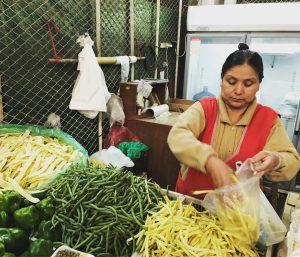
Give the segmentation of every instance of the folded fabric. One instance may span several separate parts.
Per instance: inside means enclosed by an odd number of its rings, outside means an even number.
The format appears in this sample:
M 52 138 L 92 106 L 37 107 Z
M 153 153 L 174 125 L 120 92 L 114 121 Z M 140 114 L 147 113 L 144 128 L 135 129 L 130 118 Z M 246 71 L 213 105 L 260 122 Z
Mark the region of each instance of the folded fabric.
M 106 112 L 106 104 L 110 97 L 106 84 L 105 79 L 103 72 L 98 63 L 92 47 L 94 43 L 89 36 L 84 38 L 84 46 L 82 50 L 79 54 L 79 58 L 78 69 L 80 71 L 75 83 L 75 85 L 73 89 L 72 96 L 69 106 L 70 109 L 79 111 L 85 116 L 89 118 L 95 118 L 99 112 Z
M 117 64 L 121 64 L 121 82 L 126 82 L 128 81 L 129 73 L 129 66 L 130 60 L 129 56 L 118 56 L 117 59 Z

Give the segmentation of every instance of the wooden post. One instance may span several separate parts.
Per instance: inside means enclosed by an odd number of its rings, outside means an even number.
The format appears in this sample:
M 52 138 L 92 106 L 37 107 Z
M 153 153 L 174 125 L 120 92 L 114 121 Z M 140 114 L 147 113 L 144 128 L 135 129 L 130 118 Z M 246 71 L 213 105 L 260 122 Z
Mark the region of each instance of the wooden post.
M 130 55 L 133 56 L 134 56 L 134 50 L 135 46 L 134 41 L 134 0 L 130 0 Z M 131 81 L 135 80 L 134 79 L 134 64 L 132 64 L 131 67 Z
M 177 95 L 178 79 L 179 60 L 180 40 L 181 27 L 182 9 L 182 0 L 180 0 L 179 3 L 179 12 L 178 23 L 177 38 L 176 55 L 176 59 L 175 76 L 175 84 L 173 92 L 173 96 L 176 100 Z
M 101 55 L 101 20 L 100 18 L 101 0 L 96 0 L 96 42 L 97 56 L 100 57 Z M 102 112 L 99 112 L 98 119 L 98 138 L 99 150 L 103 149 L 102 148 L 103 140 L 102 133 L 103 129 L 102 118 Z
M 1 74 L 0 76 L 0 123 L 2 123 L 4 119 L 3 104 L 2 89 L 2 83 Z
M 155 71 L 154 78 L 157 79 L 158 75 L 158 67 L 157 62 L 158 56 L 159 40 L 159 34 L 160 18 L 160 0 L 157 0 L 156 18 L 156 30 L 155 47 L 155 61 L 156 59 L 155 67 Z

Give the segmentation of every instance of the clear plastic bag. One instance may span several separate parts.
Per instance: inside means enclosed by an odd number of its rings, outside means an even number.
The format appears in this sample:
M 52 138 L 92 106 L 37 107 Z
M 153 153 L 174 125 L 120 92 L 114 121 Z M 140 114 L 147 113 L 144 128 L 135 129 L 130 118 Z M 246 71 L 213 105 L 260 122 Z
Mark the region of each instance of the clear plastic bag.
M 245 161 L 236 172 L 236 174 L 239 180 L 239 183 L 216 190 L 206 195 L 202 204 L 208 210 L 217 215 L 226 230 L 231 231 L 230 225 L 237 228 L 237 239 L 246 242 L 254 241 L 252 243 L 258 242 L 263 245 L 268 246 L 281 242 L 284 238 L 286 233 L 286 228 L 278 215 L 260 188 L 259 183 L 261 175 L 260 174 L 254 175 L 253 169 L 251 167 L 250 162 Z M 238 228 L 239 222 L 240 222 L 239 218 L 245 218 L 245 220 L 249 225 L 253 225 L 253 228 L 248 231 L 249 235 L 247 239 L 247 234 L 243 234 Z M 243 215 L 234 221 L 233 221 L 232 217 L 234 213 L 231 211 L 236 211 Z M 256 223 L 259 228 L 259 237 L 256 238 L 254 224 Z M 252 217 L 250 220 L 248 214 Z M 234 205 L 235 209 L 232 208 Z
M 259 243 L 268 246 L 281 242 L 285 237 L 287 230 L 284 224 L 270 203 L 263 192 L 260 189 L 260 234 Z
M 115 124 L 115 123 L 119 125 L 124 125 L 125 120 L 125 116 L 123 108 L 123 104 L 122 99 L 118 96 L 112 93 L 110 98 L 107 103 L 107 113 L 109 117 L 110 128 L 111 127 Z
M 72 256 L 89 257 L 95 257 L 94 255 L 82 252 L 69 247 L 65 245 L 63 245 L 56 249 L 56 250 L 51 257 L 66 256 Z
M 291 215 L 291 221 L 288 233 L 287 234 L 287 256 L 289 257 L 293 257 L 300 256 L 300 209 L 297 209 L 293 211 Z
M 268 246 L 281 242 L 284 238 L 287 230 L 284 224 L 264 194 L 260 188 L 259 191 L 259 210 L 260 232 L 260 236 L 258 242 L 263 245 Z M 238 170 L 236 174 L 240 181 L 246 181 L 253 176 L 253 171 L 249 162 L 246 160 Z
M 113 164 L 111 165 L 118 167 L 116 168 L 128 167 L 132 167 L 135 165 L 134 164 L 130 158 L 123 154 L 121 150 L 120 150 L 114 146 L 111 146 L 107 149 L 103 149 L 97 152 L 90 156 L 90 158 L 91 160 L 102 161 L 106 164 Z
M 258 176 L 254 176 L 245 181 L 215 190 L 207 194 L 201 204 L 212 213 L 216 214 L 222 225 L 224 230 L 232 235 L 237 240 L 248 245 L 254 244 L 259 239 L 259 203 L 257 199 L 259 199 L 259 182 L 260 178 Z

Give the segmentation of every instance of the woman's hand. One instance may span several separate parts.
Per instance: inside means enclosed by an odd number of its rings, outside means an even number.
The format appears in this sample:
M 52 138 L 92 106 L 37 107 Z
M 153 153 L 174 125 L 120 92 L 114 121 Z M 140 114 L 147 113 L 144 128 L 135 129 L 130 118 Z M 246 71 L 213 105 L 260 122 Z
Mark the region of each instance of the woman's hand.
M 249 158 L 250 163 L 251 167 L 254 171 L 259 173 L 260 172 L 265 173 L 273 171 L 279 168 L 280 166 L 280 158 L 278 154 L 267 151 L 261 151 L 255 155 L 251 158 Z
M 206 169 L 207 173 L 211 176 L 215 188 L 217 188 L 229 185 L 234 183 L 234 180 L 232 179 L 233 171 L 226 163 L 215 156 L 210 156 L 207 161 L 206 165 Z

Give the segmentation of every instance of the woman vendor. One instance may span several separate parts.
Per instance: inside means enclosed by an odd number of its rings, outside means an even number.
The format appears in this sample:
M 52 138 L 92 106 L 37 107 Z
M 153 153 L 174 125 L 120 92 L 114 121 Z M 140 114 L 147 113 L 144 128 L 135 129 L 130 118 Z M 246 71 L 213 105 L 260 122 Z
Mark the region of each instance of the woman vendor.
M 276 112 L 272 109 L 257 103 L 256 96 L 263 78 L 263 64 L 261 56 L 256 52 L 250 51 L 248 45 L 240 43 L 237 51 L 230 54 L 223 65 L 221 73 L 221 95 L 217 98 L 205 98 L 198 101 L 182 114 L 168 135 L 168 145 L 175 156 L 181 164 L 176 186 L 176 191 L 190 196 L 193 190 L 207 190 L 222 187 L 234 183 L 230 174 L 236 171 L 236 162 L 243 162 L 248 158 L 257 172 L 262 172 L 269 180 L 277 182 L 291 180 L 300 169 L 300 160 L 299 155 L 289 138 Z

